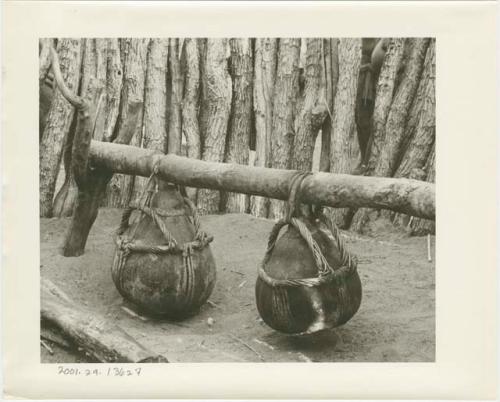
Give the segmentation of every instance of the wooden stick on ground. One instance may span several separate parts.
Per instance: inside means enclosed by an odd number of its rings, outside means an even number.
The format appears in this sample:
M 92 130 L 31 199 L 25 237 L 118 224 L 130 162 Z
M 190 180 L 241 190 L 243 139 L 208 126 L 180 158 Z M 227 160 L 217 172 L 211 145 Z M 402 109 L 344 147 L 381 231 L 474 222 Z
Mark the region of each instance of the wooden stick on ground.
M 104 317 L 96 313 L 82 309 L 74 303 L 54 284 L 48 280 L 42 278 L 41 285 L 41 316 L 42 324 L 49 324 L 58 329 L 63 336 L 85 351 L 88 356 L 100 362 L 141 363 L 169 363 L 166 358 L 149 350 L 135 340 L 121 328 L 112 324 Z
M 53 349 L 43 340 L 41 338 L 40 343 L 46 350 L 47 350 L 49 354 L 53 355 L 54 353 Z
M 265 361 L 264 357 L 250 345 L 237 336 L 230 333 L 229 336 L 234 340 L 240 343 L 251 351 L 256 354 L 261 361 Z
M 427 236 L 427 248 L 428 258 L 428 262 L 432 262 L 431 249 L 431 237 L 429 233 Z

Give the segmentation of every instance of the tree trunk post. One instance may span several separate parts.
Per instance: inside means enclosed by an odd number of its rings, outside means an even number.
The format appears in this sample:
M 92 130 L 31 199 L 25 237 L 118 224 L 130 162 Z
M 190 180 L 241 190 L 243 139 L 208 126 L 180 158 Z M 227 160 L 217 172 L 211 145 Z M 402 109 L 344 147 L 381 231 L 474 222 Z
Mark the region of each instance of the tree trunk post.
M 198 113 L 200 94 L 200 63 L 197 39 L 185 38 L 183 44 L 183 48 L 181 54 L 181 73 L 184 80 L 183 84 L 182 119 L 182 129 L 186 143 L 186 152 L 188 157 L 197 159 L 201 159 L 200 130 L 198 120 Z M 197 189 L 189 188 L 185 190 L 190 198 L 196 205 Z
M 409 110 L 420 80 L 429 39 L 421 38 L 416 39 L 411 39 L 411 52 L 407 61 L 401 81 L 397 89 L 388 114 L 385 126 L 384 141 L 376 162 L 373 172 L 373 176 L 386 177 L 392 177 L 397 168 L 397 162 L 400 158 L 401 147 L 404 141 L 405 135 L 405 124 Z M 370 220 L 372 215 L 378 215 L 377 211 L 366 211 L 358 211 L 359 216 L 355 222 L 356 229 L 361 230 Z
M 431 151 L 435 138 L 435 41 L 431 40 L 427 52 L 421 79 L 409 113 L 405 130 L 405 136 L 402 143 L 398 161 L 397 160 L 398 167 L 393 177 L 408 177 L 411 170 L 415 168 L 423 168 Z
M 205 45 L 204 58 L 202 65 L 202 96 L 200 129 L 202 142 L 202 160 L 220 162 L 224 160 L 225 142 L 230 114 L 232 91 L 231 79 L 227 67 L 227 60 L 230 54 L 228 40 L 208 38 Z M 200 188 L 198 192 L 198 209 L 201 214 L 217 213 L 220 209 L 220 192 Z
M 291 164 L 291 168 L 296 170 L 309 171 L 312 169 L 313 153 L 317 135 L 327 115 L 326 81 L 324 63 L 322 55 L 323 40 L 319 38 L 306 39 L 306 49 L 305 80 L 303 93 L 300 94 L 298 111 L 295 117 L 294 128 L 295 135 L 292 153 Z
M 77 109 L 77 119 L 71 153 L 71 170 L 78 188 L 78 195 L 72 220 L 62 248 L 62 255 L 67 256 L 77 256 L 83 254 L 90 229 L 97 215 L 101 196 L 113 174 L 112 170 L 99 168 L 89 169 L 89 158 L 90 144 L 94 133 L 97 111 L 100 105 L 102 88 L 98 79 L 89 79 L 88 88 L 85 99 L 72 94 L 72 89 L 67 86 L 61 71 L 56 51 L 52 49 L 52 62 L 55 79 L 62 97 L 73 107 Z M 122 125 L 122 129 L 115 141 L 119 143 L 128 143 L 133 134 L 143 103 L 138 103 L 130 103 L 129 120 Z
M 48 74 L 50 69 L 51 63 L 50 49 L 54 46 L 54 40 L 49 38 L 43 38 L 39 40 L 39 82 L 43 82 Z
M 299 71 L 300 45 L 300 39 L 292 38 L 281 38 L 279 42 L 277 68 L 273 106 L 273 118 L 271 142 L 270 167 L 281 169 L 289 169 L 294 137 L 294 116 L 295 106 L 299 89 Z M 284 202 L 277 200 L 270 200 L 269 214 L 269 218 L 274 219 L 279 219 L 283 217 L 284 213 Z
M 63 150 L 63 167 L 65 178 L 63 184 L 54 198 L 53 207 L 53 217 L 68 217 L 72 215 L 78 192 L 76 184 L 74 180 L 71 168 L 72 148 L 74 136 L 76 128 L 77 117 L 75 115 L 66 138 Z
M 435 220 L 432 220 L 420 218 L 415 218 L 411 217 L 409 221 L 409 225 L 411 228 L 411 234 L 416 235 L 435 234 Z M 428 182 L 435 183 L 435 149 L 432 149 L 425 166 L 424 170 L 426 173 L 426 179 Z
M 76 115 L 73 119 L 73 123 L 67 135 L 64 148 L 63 157 L 65 179 L 54 200 L 53 207 L 53 216 L 57 217 L 70 216 L 72 215 L 78 192 L 71 167 L 72 150 L 75 126 L 77 122 Z M 94 85 L 90 86 L 91 81 L 98 80 L 98 88 L 105 88 L 105 80 L 102 76 L 102 71 L 97 71 L 103 66 L 98 64 L 98 57 L 96 43 L 96 39 L 83 39 L 82 74 L 79 93 L 82 98 L 94 96 L 90 92 L 96 89 Z M 101 122 L 96 120 L 94 133 L 98 132 L 101 133 L 103 129 Z M 99 116 L 104 116 L 103 109 L 103 101 L 100 108 L 101 113 L 95 118 L 99 120 Z M 96 135 L 96 139 L 101 139 L 102 135 Z
M 117 119 L 115 128 L 115 132 L 123 131 L 122 126 L 130 122 L 128 115 L 137 105 L 141 105 L 138 118 L 136 122 L 137 125 L 132 132 L 129 132 L 132 136 L 128 142 L 136 146 L 140 146 L 142 139 L 142 121 L 144 97 L 144 88 L 148 46 L 149 39 L 127 38 L 121 40 L 121 52 L 123 60 L 123 83 L 121 96 L 120 113 Z M 107 205 L 111 207 L 125 208 L 134 198 L 135 177 L 131 176 L 117 175 L 113 177 L 108 189 Z
M 232 94 L 232 104 L 226 143 L 227 151 L 226 162 L 248 165 L 250 146 L 250 138 L 252 127 L 253 57 L 251 39 L 233 39 L 230 39 L 231 58 Z M 249 206 L 249 199 L 247 195 L 235 193 L 227 193 L 226 212 L 247 213 Z
M 401 154 L 401 160 L 394 177 L 411 177 L 412 173 L 415 169 L 428 171 L 426 165 L 435 145 L 435 43 L 433 39 L 428 46 L 423 75 L 409 115 L 406 129 L 408 138 Z M 409 218 L 398 214 L 394 218 L 394 223 L 401 224 L 405 224 Z
M 113 133 L 118 118 L 121 94 L 123 79 L 122 65 L 120 57 L 119 39 L 107 39 L 106 42 L 107 46 L 106 59 L 106 93 L 105 118 L 103 140 L 109 142 L 113 140 Z
M 374 109 L 372 120 L 372 129 L 365 153 L 365 159 L 362 164 L 366 166 L 363 174 L 372 176 L 385 140 L 385 126 L 392 102 L 395 89 L 395 83 L 397 75 L 402 63 L 405 46 L 405 40 L 401 38 L 394 38 L 389 41 L 388 49 L 384 58 L 376 88 L 376 93 Z M 355 212 L 351 222 L 350 229 L 361 232 L 368 219 L 367 211 L 361 210 Z
M 103 97 L 96 119 L 93 139 L 101 141 L 104 139 L 105 131 L 106 114 L 108 93 L 107 95 L 107 40 L 99 38 L 95 40 L 96 66 L 96 78 L 101 88 L 103 88 L 102 93 Z
M 330 154 L 331 136 L 333 119 L 334 100 L 336 93 L 339 73 L 338 54 L 338 38 L 333 38 L 331 39 L 325 39 L 323 43 L 324 51 L 325 78 L 326 86 L 326 101 L 328 109 L 328 114 L 323 123 L 321 130 L 322 136 L 321 135 L 320 171 L 326 172 L 330 172 Z
M 147 62 L 147 70 L 144 99 L 143 135 L 142 148 L 149 149 L 165 153 L 167 148 L 168 129 L 167 110 L 167 78 L 169 47 L 169 39 L 151 39 Z M 142 193 L 147 183 L 147 179 L 137 176 L 135 182 L 135 186 L 136 190 Z
M 396 164 L 401 150 L 401 145 L 405 137 L 405 124 L 408 113 L 420 80 L 429 39 L 420 38 L 415 40 L 410 58 L 405 69 L 404 75 L 395 95 L 387 119 L 385 130 L 385 141 L 374 172 L 375 176 L 382 176 L 391 177 L 395 172 L 397 168 Z
M 334 104 L 333 119 L 333 132 L 331 137 L 330 158 L 330 171 L 333 173 L 345 173 L 349 174 L 353 172 L 359 161 L 359 144 L 357 140 L 355 129 L 355 111 L 359 72 L 361 60 L 361 39 L 340 39 L 338 51 L 339 53 L 339 76 Z M 330 210 L 332 219 L 341 227 L 346 227 L 349 210 Z
M 254 165 L 260 167 L 268 167 L 270 162 L 270 156 L 271 146 L 273 101 L 276 72 L 277 54 L 277 48 L 278 40 L 273 38 L 257 38 L 255 45 L 255 58 L 253 98 L 256 134 L 256 149 Z M 268 214 L 269 200 L 265 198 L 256 196 L 252 196 L 250 200 L 251 213 L 256 216 L 267 218 Z
M 180 56 L 179 39 L 171 38 L 169 41 L 169 50 L 168 57 L 170 70 L 171 86 L 171 97 L 169 119 L 168 142 L 168 153 L 181 154 L 182 124 L 181 118 L 182 98 L 182 87 L 183 81 L 180 68 Z
M 65 100 L 58 86 L 53 99 L 50 110 L 47 116 L 44 132 L 40 146 L 39 156 L 40 168 L 40 216 L 45 217 L 51 217 L 56 182 L 61 160 L 63 147 L 65 138 L 68 132 L 72 121 L 74 110 L 72 106 Z M 58 43 L 61 73 L 70 90 L 76 93 L 79 80 L 80 58 L 80 40 L 72 39 L 61 39 Z

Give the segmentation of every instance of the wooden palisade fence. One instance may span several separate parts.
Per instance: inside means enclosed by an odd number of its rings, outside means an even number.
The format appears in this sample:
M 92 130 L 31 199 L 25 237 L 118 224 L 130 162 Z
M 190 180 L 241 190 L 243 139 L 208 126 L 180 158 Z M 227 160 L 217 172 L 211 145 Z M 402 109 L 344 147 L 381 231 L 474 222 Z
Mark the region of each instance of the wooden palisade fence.
M 410 179 L 434 181 L 435 103 L 435 40 L 426 38 L 342 39 L 335 38 L 241 39 L 42 39 L 40 50 L 40 104 L 41 110 L 40 129 L 40 203 L 42 216 L 87 216 L 73 223 L 70 238 L 82 230 L 83 238 L 73 238 L 66 247 L 80 250 L 99 206 L 124 207 L 139 194 L 145 181 L 134 176 L 148 176 L 154 162 L 161 160 L 163 179 L 190 187 L 188 193 L 202 213 L 225 212 L 248 212 L 261 217 L 280 218 L 290 178 L 296 170 L 321 170 L 304 181 L 304 196 L 307 201 L 341 209 L 329 212 L 340 227 L 362 231 L 368 221 L 382 215 L 418 234 L 433 231 L 433 185 Z M 83 123 L 64 98 L 59 85 L 51 92 L 46 85 L 51 59 L 48 48 L 56 48 L 63 80 L 71 92 L 87 102 L 90 114 L 96 114 L 85 156 L 81 153 L 82 139 L 75 138 Z M 93 168 L 83 180 L 78 179 L 71 167 L 79 163 L 74 151 Z M 84 208 L 78 200 L 85 186 L 87 190 L 85 200 L 93 199 Z M 56 181 L 59 170 L 65 173 L 64 185 L 58 189 Z M 190 160 L 169 155 L 162 158 L 153 152 L 186 155 Z

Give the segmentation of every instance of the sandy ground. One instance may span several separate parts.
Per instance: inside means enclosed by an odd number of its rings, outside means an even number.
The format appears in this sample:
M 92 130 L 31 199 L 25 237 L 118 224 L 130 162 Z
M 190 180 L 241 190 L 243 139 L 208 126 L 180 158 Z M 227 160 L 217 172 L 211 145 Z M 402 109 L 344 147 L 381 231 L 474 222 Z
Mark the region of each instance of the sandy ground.
M 426 362 L 435 360 L 435 265 L 427 261 L 426 237 L 409 237 L 380 228 L 378 237 L 364 237 L 345 232 L 346 245 L 359 259 L 358 269 L 363 285 L 363 299 L 359 312 L 342 327 L 305 337 L 288 336 L 276 332 L 262 322 L 255 307 L 254 288 L 258 266 L 264 254 L 268 234 L 274 222 L 245 215 L 233 214 L 202 217 L 203 228 L 216 237 L 211 246 L 217 263 L 217 282 L 209 303 L 204 305 L 198 314 L 182 322 L 148 320 L 144 321 L 130 315 L 122 309 L 123 301 L 111 281 L 110 270 L 114 251 L 113 234 L 120 219 L 121 211 L 112 209 L 102 209 L 90 235 L 85 253 L 82 257 L 68 258 L 60 256 L 58 251 L 70 219 L 41 219 L 41 276 L 51 280 L 84 307 L 103 314 L 149 348 L 166 356 L 170 362 L 366 362 Z M 85 362 L 85 358 L 49 343 L 53 350 L 53 355 L 41 346 L 41 362 L 61 363 L 66 362 Z

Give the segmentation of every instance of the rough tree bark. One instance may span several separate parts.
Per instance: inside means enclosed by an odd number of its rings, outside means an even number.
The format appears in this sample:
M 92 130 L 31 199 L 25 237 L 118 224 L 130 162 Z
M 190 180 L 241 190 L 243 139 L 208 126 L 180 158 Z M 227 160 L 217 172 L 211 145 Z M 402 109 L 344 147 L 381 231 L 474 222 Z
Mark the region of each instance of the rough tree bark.
M 372 54 L 378 39 L 374 38 L 362 38 L 362 54 L 361 67 L 359 75 L 356 105 L 356 124 L 362 164 L 366 161 L 366 150 L 369 139 L 371 137 L 372 119 L 375 97 L 376 79 L 371 60 Z M 364 167 L 360 166 L 361 170 Z
M 232 104 L 227 137 L 226 142 L 227 151 L 226 162 L 248 165 L 250 147 L 250 137 L 252 129 L 252 105 L 253 73 L 253 56 L 251 39 L 230 39 L 231 58 L 230 69 L 233 87 L 232 92 Z M 226 212 L 234 212 L 243 213 L 247 212 L 249 205 L 249 199 L 247 195 L 236 193 L 227 193 Z
M 138 118 L 131 142 L 132 145 L 140 146 L 142 139 L 142 122 L 144 95 L 144 89 L 147 54 L 149 39 L 126 38 L 121 40 L 121 50 L 123 61 L 123 81 L 120 105 L 120 110 L 115 127 L 115 133 L 122 131 L 123 124 L 128 124 L 128 117 L 130 110 L 140 106 Z M 135 180 L 134 176 L 115 175 L 109 185 L 107 200 L 107 206 L 122 208 L 128 206 L 134 194 L 134 188 Z
M 433 156 L 435 141 L 435 41 L 431 40 L 427 52 L 421 80 L 411 108 L 406 128 L 408 139 L 407 144 L 402 153 L 402 158 L 394 177 L 404 177 L 415 178 L 420 174 L 420 179 L 434 180 L 433 172 L 431 178 L 427 177 L 427 172 L 431 171 L 434 167 Z M 407 226 L 412 220 L 409 216 L 398 214 L 394 215 L 394 223 L 401 226 Z
M 229 45 L 227 39 L 210 39 L 206 40 L 202 65 L 202 95 L 200 127 L 202 146 L 202 159 L 206 161 L 213 161 L 220 162 L 224 160 L 225 141 L 231 106 L 232 90 L 231 79 L 227 67 L 227 60 L 229 56 Z M 198 193 L 198 208 L 201 214 L 215 213 L 219 211 L 220 195 L 218 191 L 202 189 Z
M 97 215 L 97 202 L 91 202 L 91 194 L 97 187 L 95 181 L 102 180 L 103 176 L 97 169 L 90 172 L 88 158 L 98 104 L 98 100 L 102 91 L 96 78 L 89 80 L 87 93 L 85 97 L 78 96 L 70 90 L 64 81 L 59 63 L 57 54 L 55 50 L 51 50 L 54 77 L 62 96 L 77 112 L 77 118 L 72 146 L 71 168 L 79 191 L 75 211 L 63 248 L 63 255 L 68 256 L 80 255 L 83 250 L 89 231 Z
M 375 103 L 373 114 L 373 124 L 371 136 L 366 150 L 367 158 L 367 169 L 366 174 L 371 174 L 374 170 L 376 165 L 385 140 L 385 128 L 386 122 L 391 106 L 395 89 L 395 80 L 403 59 L 405 40 L 401 38 L 393 38 L 389 44 L 387 52 L 380 74 L 377 85 Z
M 182 110 L 182 88 L 183 80 L 180 68 L 180 52 L 179 39 L 171 38 L 169 41 L 169 62 L 171 83 L 170 85 L 171 91 L 169 119 L 168 142 L 168 153 L 180 154 L 181 150 L 182 131 L 181 108 Z
M 62 166 L 59 175 L 64 175 L 64 181 L 62 185 L 54 198 L 52 215 L 55 217 L 67 217 L 72 215 L 74 206 L 76 199 L 78 190 L 71 171 L 71 164 L 72 146 L 76 124 L 76 117 L 74 117 L 64 143 L 62 159 Z
M 412 51 L 404 72 L 402 80 L 394 97 L 387 120 L 385 130 L 385 141 L 377 164 L 375 168 L 374 175 L 379 176 L 391 177 L 396 171 L 398 158 L 401 151 L 401 146 L 407 133 L 405 131 L 405 124 L 408 114 L 411 105 L 420 80 L 429 39 L 418 38 L 420 39 L 414 39 Z
M 44 217 L 48 217 L 52 216 L 52 210 L 55 187 L 62 154 L 63 145 L 71 124 L 74 112 L 73 107 L 66 101 L 57 87 L 47 118 L 39 152 L 40 174 L 40 181 L 39 185 L 40 197 L 40 216 Z M 78 39 L 60 39 L 57 47 L 59 55 L 62 75 L 68 86 L 72 91 L 76 92 L 80 76 L 80 62 L 81 64 L 80 51 L 81 41 Z
M 291 151 L 293 147 L 294 134 L 294 117 L 295 105 L 299 89 L 299 68 L 300 46 L 300 39 L 292 38 L 281 38 L 279 42 L 278 56 L 273 108 L 273 118 L 271 142 L 270 167 L 282 169 L 289 169 L 290 165 Z M 284 215 L 284 202 L 277 200 L 270 200 L 269 213 L 269 218 L 274 219 L 281 219 Z
M 364 175 L 372 175 L 379 158 L 385 139 L 385 126 L 392 102 L 395 89 L 395 80 L 402 63 L 405 45 L 405 40 L 401 38 L 394 38 L 389 43 L 377 84 L 375 102 L 372 120 L 372 126 L 371 135 L 367 146 L 365 160 L 366 169 Z M 350 229 L 361 232 L 368 218 L 368 211 L 362 210 L 356 211 L 351 222 Z
M 295 117 L 294 127 L 295 135 L 292 153 L 291 164 L 291 168 L 297 170 L 310 171 L 312 168 L 313 153 L 317 135 L 327 115 L 326 80 L 322 53 L 323 39 L 319 38 L 306 39 L 305 68 L 305 80 L 303 93 L 299 95 L 298 106 L 298 111 Z
M 39 82 L 44 81 L 50 69 L 51 64 L 50 49 L 54 44 L 54 40 L 50 38 L 43 38 L 39 40 Z
M 188 157 L 196 159 L 201 159 L 200 132 L 198 118 L 200 95 L 200 63 L 197 39 L 186 38 L 183 43 L 180 66 L 183 79 L 182 120 L 182 130 L 186 143 L 186 153 Z M 197 193 L 197 189 L 193 188 L 187 188 L 186 190 L 190 199 L 196 204 Z
M 88 95 L 85 99 L 72 94 L 65 84 L 58 65 L 57 56 L 54 50 L 53 55 L 54 74 L 59 87 L 68 101 L 78 110 L 77 121 L 73 140 L 71 166 L 78 189 L 78 195 L 72 220 L 67 232 L 61 252 L 65 256 L 78 256 L 83 254 L 89 232 L 97 216 L 100 202 L 108 183 L 113 175 L 114 171 L 91 166 L 89 159 L 90 142 L 93 134 L 92 129 L 96 119 L 97 100 L 101 89 L 97 89 L 97 80 L 90 81 Z M 128 103 L 127 119 L 121 125 L 114 142 L 120 144 L 128 144 L 136 130 L 138 122 L 142 112 L 142 100 Z
M 167 136 L 166 101 L 166 77 L 168 66 L 168 54 L 169 46 L 168 39 L 152 39 L 150 45 L 147 61 L 147 73 L 145 87 L 144 124 L 143 147 L 149 149 L 155 150 L 166 153 Z
M 64 176 L 64 182 L 54 200 L 53 209 L 53 215 L 57 217 L 66 217 L 72 215 L 78 192 L 71 167 L 72 149 L 76 119 L 74 118 L 73 123 L 66 137 L 63 154 Z M 98 46 L 97 39 L 83 39 L 82 74 L 79 95 L 85 98 L 88 94 L 90 80 L 96 80 L 99 88 L 105 88 L 106 67 L 103 62 L 102 45 Z M 104 127 L 104 103 L 101 98 L 99 102 L 94 130 L 95 139 L 101 140 Z M 105 93 L 101 92 L 104 97 Z
M 334 100 L 336 93 L 339 73 L 338 52 L 338 38 L 332 38 L 323 40 L 324 56 L 324 62 L 326 89 L 326 102 L 328 106 L 328 114 L 322 125 L 321 132 L 321 141 L 320 164 L 319 171 L 330 172 L 330 152 L 332 125 L 332 114 L 334 106 Z
M 269 167 L 269 157 L 271 146 L 273 98 L 276 73 L 277 51 L 278 40 L 274 38 L 257 38 L 255 44 L 254 82 L 253 93 L 253 100 L 255 120 L 256 138 L 256 149 L 254 165 L 260 167 Z M 252 196 L 250 200 L 250 208 L 253 215 L 261 217 L 268 217 L 269 200 L 265 198 L 257 196 Z
M 65 256 L 78 256 L 83 254 L 86 242 L 91 228 L 98 214 L 98 209 L 109 182 L 113 176 L 113 171 L 96 167 L 92 167 L 86 174 L 85 184 L 81 185 L 77 184 L 79 188 L 78 195 L 71 224 L 68 230 L 61 252 Z M 116 144 L 128 144 L 131 140 L 137 127 L 137 123 L 142 114 L 142 102 L 140 103 L 130 103 L 126 121 L 121 126 L 117 137 L 113 142 Z M 76 154 L 83 154 L 82 159 L 85 159 L 86 144 L 82 145 L 74 142 L 72 151 L 73 155 L 73 161 Z M 79 134 L 78 130 L 75 133 L 75 140 Z
M 418 235 L 435 234 L 435 220 L 431 220 L 419 218 L 413 218 L 413 217 L 409 219 L 409 224 L 411 228 L 412 235 Z M 424 171 L 426 172 L 426 181 L 433 183 L 435 182 L 435 148 L 433 148 L 424 167 Z
M 400 158 L 401 148 L 407 134 L 405 130 L 405 125 L 412 102 L 419 84 L 429 40 L 424 38 L 408 40 L 411 47 L 411 51 L 405 67 L 401 81 L 394 96 L 385 126 L 385 139 L 379 156 L 372 175 L 382 177 L 392 177 L 398 167 L 397 163 Z M 360 215 L 357 219 L 355 229 L 362 231 L 364 226 L 373 218 L 380 215 L 378 211 L 373 211 L 366 210 L 359 211 Z
M 116 123 L 118 117 L 123 78 L 119 39 L 107 39 L 107 44 L 106 63 L 107 67 L 106 80 L 106 94 L 105 117 L 103 140 L 106 141 L 112 141 L 113 137 L 113 133 Z
M 427 52 L 424 64 L 424 68 L 421 79 L 408 116 L 405 131 L 405 137 L 402 144 L 398 162 L 398 168 L 394 176 L 397 177 L 408 177 L 412 169 L 417 168 L 423 168 L 427 160 L 435 138 L 435 41 L 431 40 Z
M 355 124 L 355 109 L 359 72 L 361 60 L 361 39 L 350 39 L 340 39 L 338 51 L 339 55 L 339 76 L 334 104 L 333 116 L 334 120 L 333 125 L 333 132 L 331 137 L 330 160 L 330 171 L 333 173 L 350 173 L 354 171 L 359 161 L 359 144 L 356 137 Z M 334 210 L 330 211 L 332 219 L 341 227 L 345 227 L 348 219 L 349 209 L 343 210 Z
M 191 158 L 200 159 L 201 155 L 200 150 L 200 132 L 198 122 L 198 116 L 200 89 L 200 68 L 198 48 L 196 39 L 185 38 L 181 58 L 181 73 L 184 78 L 183 89 L 182 116 L 182 129 L 186 142 L 187 156 Z
M 94 134 L 94 139 L 101 141 L 104 139 L 106 118 L 107 98 L 107 40 L 105 39 L 99 38 L 95 40 L 96 64 L 96 78 L 99 82 L 99 86 L 103 88 L 101 102 L 96 119 Z
M 142 147 L 148 149 L 154 150 L 165 153 L 167 148 L 168 129 L 167 110 L 167 89 L 166 85 L 168 64 L 169 43 L 169 39 L 151 39 L 149 50 L 147 57 L 147 68 L 145 86 Z M 142 193 L 146 184 L 147 179 L 140 177 L 136 177 L 135 184 L 135 188 L 138 193 Z
M 54 44 L 54 39 L 40 39 L 39 42 L 39 141 L 41 141 L 45 125 L 46 118 L 51 106 L 54 93 L 52 86 L 46 83 L 46 78 L 49 72 L 51 63 L 50 49 Z
M 89 84 L 96 79 L 97 75 L 97 56 L 95 44 L 95 39 L 85 38 L 82 43 L 83 49 L 82 68 L 82 72 L 80 88 L 80 94 L 86 94 L 89 88 Z

